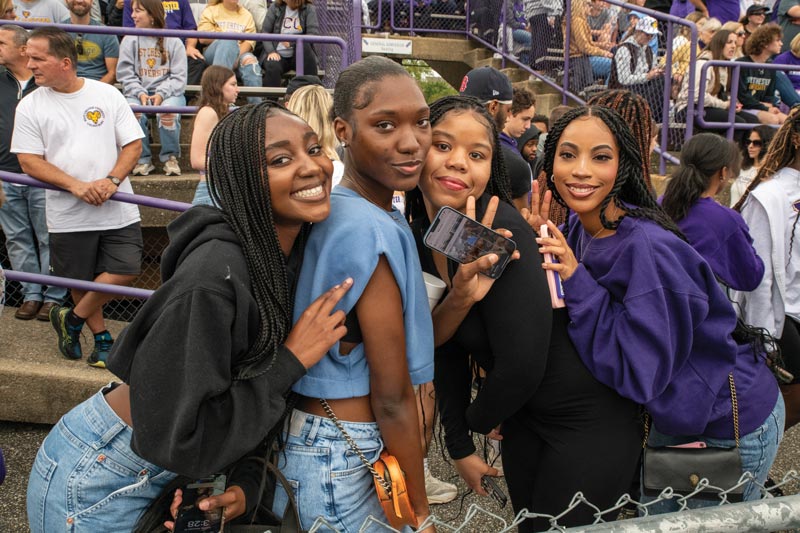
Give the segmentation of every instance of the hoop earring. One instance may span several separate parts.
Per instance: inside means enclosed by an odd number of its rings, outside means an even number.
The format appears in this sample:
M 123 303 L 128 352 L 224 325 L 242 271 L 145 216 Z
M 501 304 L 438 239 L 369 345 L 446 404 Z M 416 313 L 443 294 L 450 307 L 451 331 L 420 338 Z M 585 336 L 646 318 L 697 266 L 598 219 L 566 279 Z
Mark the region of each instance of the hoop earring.
M 554 174 L 551 174 L 549 178 L 548 179 L 549 182 L 554 183 Z

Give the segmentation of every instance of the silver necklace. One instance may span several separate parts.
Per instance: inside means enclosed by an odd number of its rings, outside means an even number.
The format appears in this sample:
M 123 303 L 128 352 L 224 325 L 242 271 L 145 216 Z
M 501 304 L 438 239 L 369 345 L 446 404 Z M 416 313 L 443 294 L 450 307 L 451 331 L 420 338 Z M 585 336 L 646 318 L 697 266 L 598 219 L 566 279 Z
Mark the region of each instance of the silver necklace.
M 597 236 L 607 228 L 601 227 L 595 234 L 590 237 L 588 242 L 584 247 L 584 237 L 586 233 L 585 229 L 583 227 L 579 239 L 580 249 L 581 247 L 580 253 L 579 262 L 583 263 L 583 259 L 590 246 Z

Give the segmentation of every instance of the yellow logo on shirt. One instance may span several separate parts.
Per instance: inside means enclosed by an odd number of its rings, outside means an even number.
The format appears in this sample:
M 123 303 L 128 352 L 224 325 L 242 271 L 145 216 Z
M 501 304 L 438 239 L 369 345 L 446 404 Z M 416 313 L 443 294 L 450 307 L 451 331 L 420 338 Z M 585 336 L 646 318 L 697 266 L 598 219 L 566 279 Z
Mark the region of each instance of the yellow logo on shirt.
M 102 125 L 104 121 L 105 117 L 104 113 L 101 108 L 95 107 L 91 107 L 84 112 L 84 121 L 88 126 L 96 127 Z
M 146 59 L 146 63 L 149 68 L 152 69 L 154 68 L 156 61 L 155 63 L 155 58 L 154 58 L 151 57 Z

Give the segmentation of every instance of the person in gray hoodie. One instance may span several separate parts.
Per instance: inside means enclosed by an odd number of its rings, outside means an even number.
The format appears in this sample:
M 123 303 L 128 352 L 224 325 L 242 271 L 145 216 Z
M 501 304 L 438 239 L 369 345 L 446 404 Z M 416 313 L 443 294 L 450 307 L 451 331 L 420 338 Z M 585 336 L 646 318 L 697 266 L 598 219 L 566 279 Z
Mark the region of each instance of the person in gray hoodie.
M 159 106 L 185 106 L 184 92 L 187 81 L 187 59 L 185 47 L 179 38 L 169 37 L 126 36 L 120 46 L 120 56 L 117 68 L 117 79 L 123 86 L 124 95 L 130 103 Z M 165 164 L 163 170 L 166 175 L 181 175 L 181 170 L 178 161 L 180 157 L 180 115 L 173 113 L 157 114 L 161 145 L 160 161 Z M 132 16 L 137 28 L 148 29 L 163 29 L 165 25 L 165 13 L 161 0 L 134 0 L 132 4 Z M 133 175 L 148 175 L 154 168 L 148 136 L 148 115 L 137 114 L 145 136 L 140 158 L 133 170 Z

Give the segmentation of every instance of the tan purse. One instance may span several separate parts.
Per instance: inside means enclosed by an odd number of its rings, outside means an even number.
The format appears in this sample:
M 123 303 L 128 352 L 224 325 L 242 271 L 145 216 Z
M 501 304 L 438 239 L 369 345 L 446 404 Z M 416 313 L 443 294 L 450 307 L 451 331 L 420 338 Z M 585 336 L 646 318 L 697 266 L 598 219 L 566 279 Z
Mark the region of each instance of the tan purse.
M 374 484 L 380 504 L 391 527 L 399 530 L 407 525 L 413 527 L 417 527 L 417 520 L 406 485 L 405 475 L 396 458 L 385 449 L 381 453 L 379 458 L 374 465 L 369 462 L 350 435 L 345 430 L 325 399 L 319 399 L 322 406 L 328 416 L 340 431 L 351 448 L 374 477 Z

